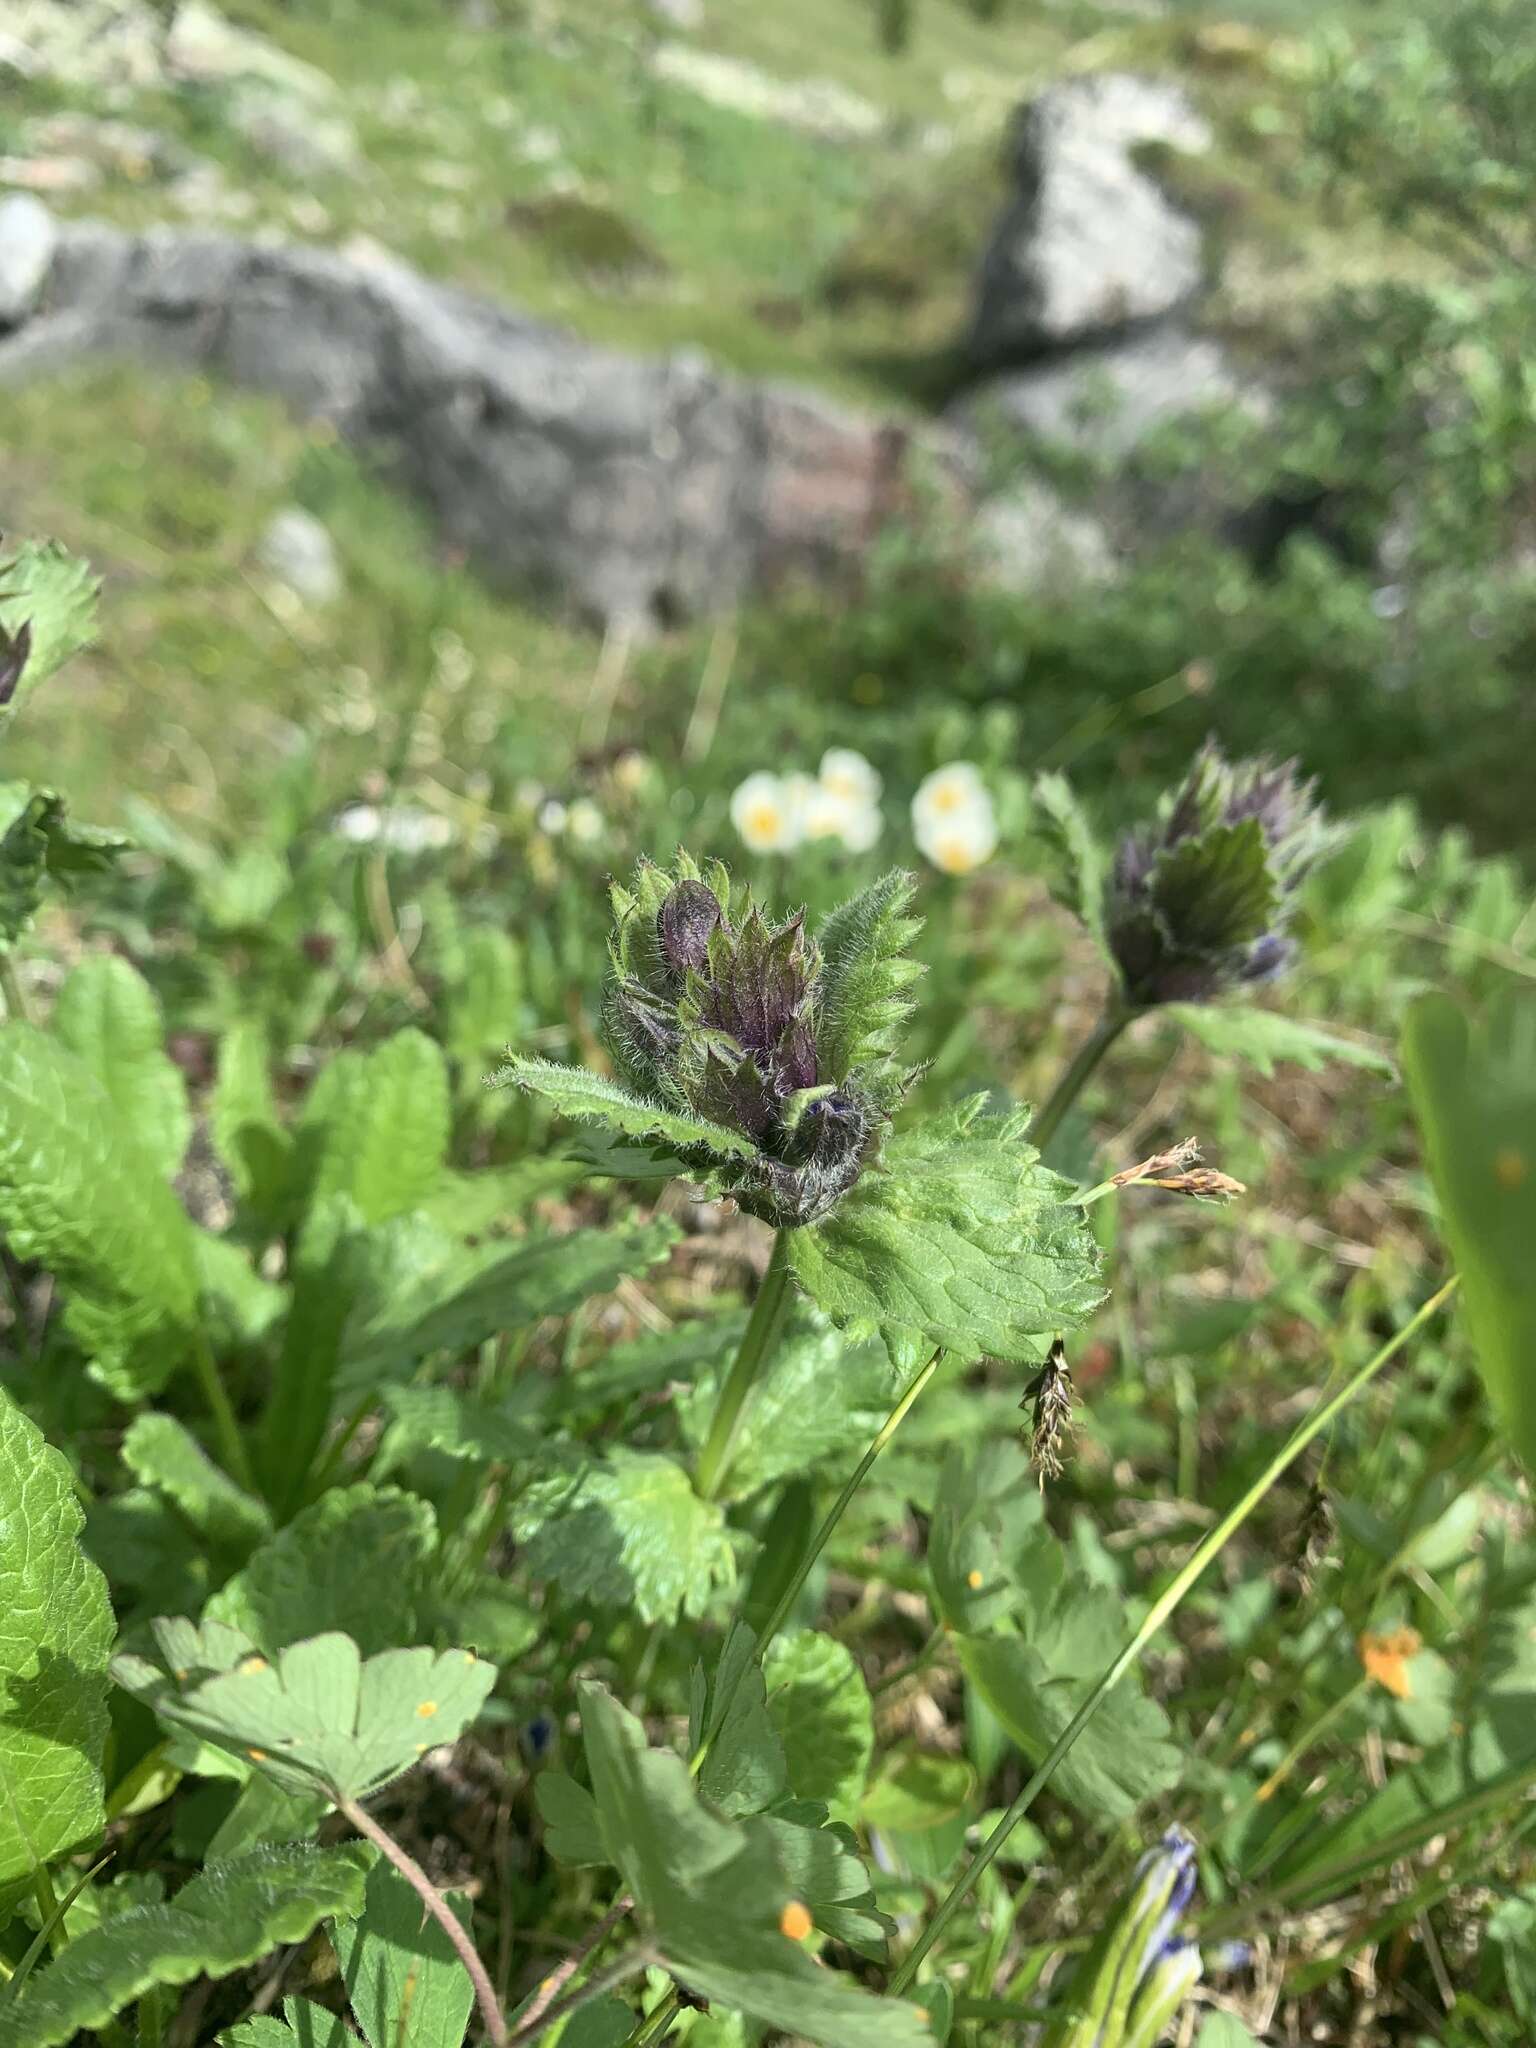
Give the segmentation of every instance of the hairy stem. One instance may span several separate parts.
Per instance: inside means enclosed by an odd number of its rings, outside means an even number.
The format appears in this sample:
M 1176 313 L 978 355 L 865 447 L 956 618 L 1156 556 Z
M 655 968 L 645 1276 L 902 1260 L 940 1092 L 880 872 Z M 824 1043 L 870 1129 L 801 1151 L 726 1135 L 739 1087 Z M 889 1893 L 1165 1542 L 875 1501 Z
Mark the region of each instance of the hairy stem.
M 1087 1696 L 1039 1766 L 938 1907 L 930 1923 L 891 1980 L 891 1995 L 903 1993 L 981 1876 L 988 1869 L 1105 1698 L 1171 1616 L 1214 1559 L 1298 1457 L 1451 1296 L 1459 1282 L 1454 1275 L 1334 1396 L 1321 1402 L 1219 1524 L 1205 1537 L 1147 1612 L 1146 1617 Z
M 696 1471 L 697 1492 L 705 1501 L 714 1501 L 723 1489 L 751 1393 L 775 1351 L 789 1303 L 789 1239 L 785 1230 L 776 1235 L 770 1259 L 738 1350 L 719 1395 Z
M 1080 1047 L 1042 1108 L 1036 1114 L 1027 1134 L 1030 1142 L 1043 1152 L 1093 1072 L 1136 1013 L 1113 997 L 1093 1031 Z
M 206 1400 L 226 1470 L 247 1491 L 256 1491 L 256 1481 L 239 1424 L 218 1370 L 206 1333 L 199 1328 L 194 1339 L 192 1360 Z
M 633 1907 L 632 1895 L 621 1896 L 571 1953 L 560 1962 L 542 1981 L 535 1996 L 519 2020 L 517 2032 L 520 2036 L 530 2031 L 543 2019 L 567 1985 L 601 1944 Z
M 344 1798 L 337 1801 L 337 1808 L 359 1833 L 375 1845 L 420 1897 L 424 1907 L 443 1929 L 470 1978 L 492 2048 L 508 2048 L 509 2033 L 488 1974 L 465 1928 L 421 1866 L 355 1801 Z

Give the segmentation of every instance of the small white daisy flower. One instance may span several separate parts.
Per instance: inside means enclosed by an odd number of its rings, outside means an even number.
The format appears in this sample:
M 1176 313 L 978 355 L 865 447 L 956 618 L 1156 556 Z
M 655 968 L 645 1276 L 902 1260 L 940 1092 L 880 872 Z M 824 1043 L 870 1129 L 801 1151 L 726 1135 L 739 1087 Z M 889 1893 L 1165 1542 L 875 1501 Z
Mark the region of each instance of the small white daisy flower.
M 918 788 L 912 803 L 912 827 L 919 850 L 931 864 L 948 874 L 966 874 L 985 863 L 997 849 L 998 833 L 993 801 L 973 763 L 953 762 L 929 775 Z
M 733 794 L 730 805 L 731 820 L 745 847 L 752 853 L 787 852 L 799 843 L 801 832 L 798 799 L 782 778 L 769 771 L 758 771 L 746 777 Z
M 818 780 L 823 790 L 854 807 L 872 807 L 878 804 L 883 784 L 879 773 L 869 761 L 854 749 L 834 748 L 826 751 L 821 761 Z
M 540 829 L 550 836 L 559 836 L 565 831 L 569 820 L 569 812 L 566 804 L 557 798 L 550 798 L 540 806 L 537 816 L 537 822 Z
M 382 824 L 381 816 L 376 806 L 360 803 L 348 806 L 338 814 L 333 823 L 333 830 L 339 836 L 355 844 L 368 844 L 379 840 Z
M 882 834 L 884 821 L 878 806 L 872 802 L 849 806 L 841 827 L 842 843 L 852 853 L 863 853 L 872 849 Z

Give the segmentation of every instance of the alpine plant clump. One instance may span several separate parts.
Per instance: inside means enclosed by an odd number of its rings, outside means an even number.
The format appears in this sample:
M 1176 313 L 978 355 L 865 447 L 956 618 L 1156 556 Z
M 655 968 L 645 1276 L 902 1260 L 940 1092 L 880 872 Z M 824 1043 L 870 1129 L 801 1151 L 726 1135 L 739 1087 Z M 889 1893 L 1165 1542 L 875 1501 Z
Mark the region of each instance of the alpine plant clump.
M 905 992 L 922 970 L 903 955 L 919 927 L 906 913 L 913 886 L 906 875 L 892 875 L 829 919 L 819 941 L 808 933 L 802 911 L 775 923 L 745 888 L 734 892 L 722 864 L 699 865 L 681 851 L 670 870 L 642 862 L 630 886 L 613 885 L 612 977 L 604 1012 L 606 1044 L 633 1102 L 630 1116 L 592 1106 L 627 1131 L 670 1141 L 680 1160 L 776 1228 L 805 1226 L 824 1216 L 870 1164 L 911 1079 L 894 1058 L 894 1037 L 910 1006 Z M 530 1062 L 511 1077 L 538 1087 Z
M 1298 778 L 1296 763 L 1228 762 L 1212 742 L 1201 751 L 1158 826 L 1129 834 L 1119 843 L 1104 907 L 1106 936 L 1129 1005 L 1136 1010 L 1170 1002 L 1208 1002 L 1231 990 L 1270 981 L 1290 967 L 1296 949 L 1289 932 L 1301 883 L 1337 838 L 1315 801 L 1315 784 Z

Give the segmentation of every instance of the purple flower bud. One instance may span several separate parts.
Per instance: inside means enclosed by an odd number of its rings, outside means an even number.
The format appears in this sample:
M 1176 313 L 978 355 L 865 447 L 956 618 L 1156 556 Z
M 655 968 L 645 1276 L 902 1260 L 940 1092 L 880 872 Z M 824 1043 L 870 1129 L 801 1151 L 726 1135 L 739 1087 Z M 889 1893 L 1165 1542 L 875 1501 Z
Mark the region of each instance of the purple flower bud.
M 1309 783 L 1298 780 L 1294 763 L 1228 763 L 1213 744 L 1205 747 L 1170 800 L 1161 826 L 1126 836 L 1116 853 L 1106 909 L 1109 942 L 1128 998 L 1136 1008 L 1177 1001 L 1210 1001 L 1231 988 L 1268 981 L 1287 969 L 1295 951 L 1287 933 L 1300 883 L 1332 841 Z
M 670 890 L 657 915 L 657 937 L 664 960 L 673 973 L 680 977 L 689 971 L 702 974 L 707 965 L 710 936 L 723 922 L 723 913 L 714 892 L 701 881 L 683 880 Z

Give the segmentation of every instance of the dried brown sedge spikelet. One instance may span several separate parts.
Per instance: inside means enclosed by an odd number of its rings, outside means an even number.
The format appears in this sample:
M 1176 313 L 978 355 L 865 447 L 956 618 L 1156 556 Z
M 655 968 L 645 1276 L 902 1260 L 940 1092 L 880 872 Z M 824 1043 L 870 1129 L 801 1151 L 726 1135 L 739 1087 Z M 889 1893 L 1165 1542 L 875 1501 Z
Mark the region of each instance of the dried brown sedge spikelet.
M 1073 1385 L 1062 1338 L 1055 1338 L 1042 1370 L 1020 1402 L 1021 1408 L 1033 1406 L 1030 1455 L 1043 1490 L 1046 1480 L 1060 1477 L 1064 1469 L 1064 1451 L 1072 1432 Z

